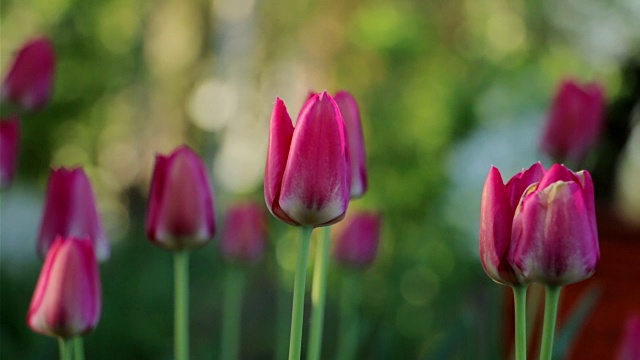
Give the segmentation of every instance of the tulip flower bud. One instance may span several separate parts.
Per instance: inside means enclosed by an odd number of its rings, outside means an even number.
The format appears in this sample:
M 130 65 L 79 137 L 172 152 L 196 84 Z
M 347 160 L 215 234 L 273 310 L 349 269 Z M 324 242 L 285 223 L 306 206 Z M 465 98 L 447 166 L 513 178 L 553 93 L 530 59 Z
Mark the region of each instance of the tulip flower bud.
M 147 235 L 151 242 L 161 247 L 171 250 L 181 250 L 203 246 L 213 237 L 215 229 L 214 204 L 210 183 L 204 164 L 197 154 L 186 146 L 181 146 L 168 156 L 157 155 L 150 190 L 146 221 L 146 227 Z
M 90 182 L 82 168 L 75 168 L 69 169 L 61 168 L 52 170 L 50 174 L 42 220 L 37 245 L 38 254 L 44 259 L 56 236 L 68 237 L 72 236 L 89 239 L 93 243 L 93 247 L 96 252 L 96 257 L 102 262 L 110 257 L 110 245 L 98 215 L 94 195 Z
M 101 287 L 99 271 L 92 243 L 86 239 L 56 237 L 46 257 L 32 298 L 27 317 L 28 326 L 34 331 L 46 335 L 68 338 L 84 334 L 94 329 L 99 321 L 101 309 Z
M 9 186 L 13 179 L 17 168 L 20 134 L 20 125 L 18 117 L 10 117 L 9 119 L 0 119 L 0 188 L 5 188 Z
M 53 81 L 55 69 L 55 56 L 54 49 L 50 41 L 45 38 L 38 38 L 27 43 L 20 49 L 9 71 L 2 84 L 0 91 L 0 97 L 1 101 L 10 103 L 25 111 L 35 111 L 40 109 L 46 105 L 51 96 L 53 88 Z
M 333 255 L 336 261 L 343 266 L 357 268 L 364 268 L 369 266 L 375 259 L 378 248 L 380 236 L 381 217 L 379 213 L 371 212 L 359 212 L 361 213 L 350 214 L 342 225 L 339 230 L 339 234 L 334 238 Z
M 618 348 L 617 360 L 636 360 L 640 359 L 640 314 L 634 314 L 627 319 L 621 343 Z
M 565 79 L 559 86 L 543 131 L 540 147 L 544 152 L 557 159 L 576 161 L 582 160 L 589 150 L 593 146 L 600 134 L 604 120 L 605 110 L 605 101 L 604 90 L 599 84 L 593 83 L 582 86 L 574 81 Z
M 220 243 L 220 247 L 222 255 L 227 261 L 252 263 L 260 259 L 266 250 L 267 240 L 266 222 L 264 216 L 263 208 L 255 203 L 238 203 L 229 208 L 226 215 L 224 231 Z
M 523 195 L 514 216 L 512 232 L 513 243 L 510 248 L 509 259 L 518 276 L 532 282 L 539 282 L 547 285 L 558 286 L 574 283 L 590 277 L 595 271 L 600 257 L 595 215 L 595 208 L 593 184 L 590 174 L 586 171 L 574 173 L 563 166 L 556 164 L 545 174 L 538 184 L 530 187 Z
M 344 217 L 350 197 L 350 172 L 345 124 L 338 106 L 330 95 L 324 92 L 318 95 L 311 95 L 303 107 L 294 128 L 283 101 L 277 99 L 272 115 L 264 183 L 265 201 L 272 214 L 281 220 L 293 225 L 310 226 L 326 226 L 338 222 Z
M 360 114 L 356 100 L 348 91 L 341 91 L 335 94 L 334 99 L 338 106 L 343 117 L 347 132 L 349 156 L 351 171 L 351 188 L 350 195 L 352 199 L 359 198 L 367 191 L 367 180 L 366 156 L 363 133 L 361 123 Z

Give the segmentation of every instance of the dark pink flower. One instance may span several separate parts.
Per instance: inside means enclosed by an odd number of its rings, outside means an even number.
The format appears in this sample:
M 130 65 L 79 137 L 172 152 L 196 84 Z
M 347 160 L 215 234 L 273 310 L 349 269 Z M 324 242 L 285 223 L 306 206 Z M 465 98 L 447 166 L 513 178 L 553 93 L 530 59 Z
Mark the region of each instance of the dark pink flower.
M 346 220 L 339 230 L 339 234 L 335 237 L 333 249 L 333 256 L 338 263 L 344 266 L 359 268 L 363 268 L 369 266 L 374 261 L 377 254 L 380 237 L 381 217 L 379 213 L 373 212 L 360 212 L 348 215 Z
M 17 116 L 13 116 L 6 119 L 0 119 L 0 188 L 8 187 L 14 178 L 17 168 L 20 137 L 20 122 Z
M 640 314 L 634 314 L 627 319 L 622 339 L 618 347 L 617 360 L 636 360 L 640 359 Z
M 359 109 L 355 99 L 348 91 L 340 91 L 335 94 L 334 98 L 339 108 L 344 120 L 347 131 L 349 150 L 349 156 L 351 171 L 351 186 L 350 195 L 352 199 L 360 197 L 367 191 L 367 180 L 366 155 L 365 149 Z
M 220 243 L 220 247 L 222 255 L 228 261 L 251 263 L 260 259 L 266 250 L 267 240 L 266 222 L 263 208 L 259 205 L 250 201 L 249 203 L 239 203 L 235 204 L 228 209 L 226 216 L 224 229 Z

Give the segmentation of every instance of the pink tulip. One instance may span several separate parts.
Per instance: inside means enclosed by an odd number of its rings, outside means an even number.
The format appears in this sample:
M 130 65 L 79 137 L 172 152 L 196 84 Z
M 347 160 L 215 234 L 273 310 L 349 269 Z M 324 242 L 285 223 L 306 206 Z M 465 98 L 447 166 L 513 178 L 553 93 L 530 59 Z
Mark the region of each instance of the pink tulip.
M 311 226 L 326 226 L 338 222 L 344 217 L 350 197 L 350 172 L 345 124 L 337 104 L 325 91 L 318 95 L 312 95 L 303 106 L 294 129 L 284 103 L 278 97 L 272 115 L 264 184 L 265 199 L 267 206 L 273 215 L 292 225 Z
M 49 179 L 41 226 L 37 244 L 37 249 L 41 258 L 45 258 L 53 242 L 57 236 L 68 237 L 72 236 L 85 239 L 90 239 L 96 252 L 96 257 L 102 262 L 110 257 L 110 245 L 100 220 L 97 209 L 93 191 L 90 182 L 82 168 L 75 168 L 69 169 L 61 168 L 52 170 Z
M 590 277 L 595 271 L 600 257 L 595 215 L 594 189 L 590 174 L 586 171 L 574 173 L 563 166 L 556 164 L 545 174 L 538 184 L 531 187 L 525 192 L 515 213 L 513 222 L 512 235 L 513 242 L 509 252 L 509 261 L 515 270 L 518 276 L 532 282 L 539 282 L 547 285 L 556 286 L 574 283 Z
M 91 331 L 96 327 L 99 320 L 101 309 L 101 287 L 99 271 L 93 247 L 90 241 L 73 237 L 65 238 L 59 236 L 54 241 L 44 263 L 32 298 L 27 317 L 27 324 L 33 331 L 47 335 L 68 338 L 84 334 Z
M 185 145 L 179 147 L 168 156 L 157 155 L 150 190 L 146 221 L 146 229 L 148 238 L 156 245 L 171 250 L 180 250 L 199 247 L 210 241 L 214 234 L 215 228 L 214 202 L 209 179 L 204 164 L 197 154 Z
M 267 236 L 266 223 L 262 207 L 255 203 L 239 203 L 234 205 L 228 209 L 224 229 L 220 243 L 220 247 L 222 255 L 227 261 L 252 263 L 260 259 L 266 250 L 267 240 Z
M 522 195 L 528 187 L 537 182 L 542 178 L 545 171 L 544 167 L 539 163 L 535 163 L 529 168 L 512 177 L 507 184 L 504 185 L 500 172 L 496 167 L 492 167 L 486 180 L 482 196 L 480 219 L 480 256 L 483 267 L 488 276 L 496 282 L 506 285 L 519 285 L 520 281 L 516 276 L 514 270 L 508 261 L 509 248 L 512 244 L 512 225 L 515 211 Z
M 18 117 L 14 116 L 6 119 L 0 119 L 0 188 L 5 188 L 9 186 L 13 179 L 17 168 L 20 134 L 20 123 Z
M 348 216 L 338 235 L 335 239 L 333 250 L 333 254 L 336 261 L 343 266 L 358 268 L 364 268 L 370 265 L 375 259 L 378 249 L 380 235 L 381 217 L 379 213 L 371 212 L 360 212 Z
M 361 124 L 359 108 L 355 99 L 348 91 L 341 91 L 336 93 L 334 97 L 335 101 L 338 105 L 346 126 L 349 149 L 349 157 L 351 169 L 351 189 L 350 194 L 352 199 L 361 197 L 367 191 L 367 179 L 366 156 L 363 133 Z
M 598 83 L 591 83 L 583 86 L 572 80 L 565 80 L 559 86 L 544 129 L 541 140 L 541 149 L 546 153 L 556 158 L 566 160 L 581 161 L 597 140 L 601 132 L 605 113 L 605 97 L 603 88 Z
M 38 38 L 27 43 L 21 48 L 16 56 L 11 68 L 3 81 L 0 96 L 2 102 L 8 102 L 18 107 L 24 111 L 35 111 L 44 107 L 49 100 L 51 96 L 53 88 L 53 81 L 55 69 L 55 56 L 54 49 L 50 41 L 45 38 Z
M 628 318 L 626 324 L 622 340 L 618 348 L 617 360 L 636 360 L 640 359 L 640 314 L 635 314 Z

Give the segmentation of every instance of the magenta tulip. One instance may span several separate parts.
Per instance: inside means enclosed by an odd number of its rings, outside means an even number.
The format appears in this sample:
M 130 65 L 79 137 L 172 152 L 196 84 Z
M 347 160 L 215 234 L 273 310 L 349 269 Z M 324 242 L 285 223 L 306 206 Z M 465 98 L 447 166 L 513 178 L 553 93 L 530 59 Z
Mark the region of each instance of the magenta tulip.
M 581 161 L 597 140 L 602 129 L 605 112 L 605 97 L 603 88 L 599 84 L 591 83 L 583 86 L 572 80 L 565 80 L 559 86 L 543 131 L 540 147 L 546 153 L 558 159 L 576 161 Z
M 480 219 L 480 255 L 483 268 L 489 277 L 500 284 L 516 286 L 520 284 L 520 280 L 516 276 L 514 271 L 508 260 L 509 249 L 512 243 L 512 226 L 514 214 L 522 195 L 528 187 L 541 180 L 545 171 L 544 167 L 539 163 L 535 163 L 530 168 L 519 173 L 512 177 L 507 184 L 504 184 L 500 172 L 496 167 L 492 167 L 486 180 L 482 196 Z
M 618 347 L 617 360 L 636 360 L 640 359 L 640 314 L 634 314 L 627 319 L 622 339 Z
M 20 123 L 18 117 L 13 116 L 6 119 L 0 119 L 0 188 L 5 188 L 9 186 L 13 179 L 17 168 L 20 134 Z
M 317 227 L 330 225 L 339 221 L 344 217 L 350 197 L 350 171 L 345 124 L 338 106 L 331 96 L 324 92 L 318 95 L 312 95 L 303 106 L 294 129 L 284 103 L 278 97 L 272 115 L 264 183 L 265 201 L 272 214 L 281 220 L 293 225 Z
M 538 282 L 552 286 L 566 285 L 586 279 L 594 273 L 600 258 L 595 215 L 594 188 L 590 174 L 586 171 L 574 173 L 563 166 L 556 164 L 546 173 L 537 185 L 531 187 L 525 192 L 515 213 L 512 231 L 513 242 L 509 252 L 509 261 L 519 276 L 531 282 Z
M 96 257 L 102 262 L 110 257 L 110 245 L 100 220 L 97 209 L 93 191 L 90 182 L 82 168 L 75 168 L 69 169 L 61 168 L 52 170 L 50 174 L 41 226 L 37 244 L 38 255 L 44 259 L 51 245 L 57 236 L 68 237 L 72 236 L 85 239 L 90 239 L 96 252 Z
M 266 250 L 267 240 L 266 222 L 264 216 L 263 208 L 254 202 L 249 203 L 239 203 L 234 205 L 228 209 L 226 216 L 224 229 L 220 243 L 220 247 L 222 255 L 227 261 L 251 263 L 260 259 Z
M 146 230 L 148 238 L 156 245 L 171 250 L 181 250 L 203 246 L 213 237 L 215 230 L 214 201 L 210 185 L 210 181 L 203 162 L 196 153 L 186 146 L 181 146 L 168 156 L 157 155 L 150 190 L 146 221 Z
M 368 267 L 374 261 L 377 254 L 380 237 L 381 217 L 379 213 L 373 212 L 359 212 L 348 216 L 334 240 L 333 253 L 334 259 L 340 264 L 347 267 L 360 268 Z
M 367 179 L 366 156 L 363 133 L 361 124 L 359 108 L 355 99 L 348 91 L 341 91 L 336 93 L 334 97 L 335 101 L 338 105 L 346 126 L 349 150 L 349 156 L 351 171 L 351 186 L 350 195 L 352 199 L 361 197 L 366 192 L 368 184 Z
M 40 109 L 46 105 L 50 98 L 52 93 L 55 68 L 55 56 L 54 49 L 50 41 L 45 38 L 39 38 L 26 43 L 19 51 L 16 56 L 11 68 L 4 80 L 0 92 L 0 97 L 3 102 L 7 102 L 12 104 L 24 111 L 35 111 Z
M 27 317 L 27 324 L 33 331 L 47 335 L 67 338 L 84 334 L 94 329 L 99 321 L 101 309 L 101 286 L 98 266 L 91 241 L 85 239 L 56 237 L 46 257 L 32 298 Z

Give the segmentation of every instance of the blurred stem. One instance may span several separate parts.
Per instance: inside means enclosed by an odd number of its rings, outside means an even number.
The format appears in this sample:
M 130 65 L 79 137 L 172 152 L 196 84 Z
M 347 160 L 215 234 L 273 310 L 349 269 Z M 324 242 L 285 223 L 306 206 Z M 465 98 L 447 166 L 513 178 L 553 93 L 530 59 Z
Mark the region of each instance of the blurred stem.
M 244 269 L 234 265 L 228 268 L 225 280 L 225 286 L 223 312 L 222 327 L 222 331 L 221 354 L 220 359 L 225 360 L 238 360 L 239 351 L 242 302 L 245 285 L 245 273 Z
M 355 358 L 358 343 L 359 329 L 359 321 L 357 311 L 360 300 L 360 273 L 351 269 L 347 269 L 343 274 L 340 297 L 339 310 L 340 319 L 339 322 L 338 347 L 336 359 L 341 360 L 351 360 Z
M 516 355 L 516 360 L 526 360 L 527 354 L 527 339 L 526 316 L 526 302 L 527 286 L 524 285 L 512 287 L 514 298 L 515 320 L 515 333 Z
M 545 291 L 545 306 L 542 339 L 540 357 L 541 360 L 551 360 L 552 356 L 553 345 L 557 311 L 561 288 L 560 286 L 546 286 Z
M 176 360 L 189 360 L 189 335 L 188 331 L 189 321 L 189 313 L 188 308 L 189 302 L 188 298 L 189 278 L 189 254 L 187 250 L 174 252 L 174 266 L 175 284 L 174 288 L 175 292 L 174 315 L 174 351 Z
M 301 227 L 301 237 L 299 247 L 294 284 L 292 315 L 290 332 L 289 355 L 289 360 L 296 360 L 300 359 L 304 309 L 304 302 L 307 264 L 309 251 L 311 233 L 313 229 L 312 227 Z
M 84 349 L 83 338 L 80 336 L 73 338 L 73 340 L 74 360 L 84 360 Z
M 312 307 L 311 326 L 309 338 L 309 345 L 307 355 L 307 360 L 316 360 L 320 359 L 322 344 L 323 327 L 326 296 L 327 280 L 329 257 L 330 241 L 331 231 L 329 226 L 323 227 L 323 235 L 318 245 L 315 259 L 312 288 Z
M 69 341 L 61 337 L 58 338 L 59 348 L 60 360 L 71 360 L 72 358 L 72 348 L 69 343 Z
M 277 306 L 278 315 L 277 322 L 277 342 L 276 355 L 275 360 L 282 360 L 287 358 L 287 339 L 289 335 L 289 329 L 291 310 L 289 299 L 291 299 L 290 293 L 285 286 L 281 285 L 280 284 L 278 293 Z M 287 270 L 280 268 L 280 272 L 283 273 Z M 281 283 L 285 277 L 285 276 L 281 274 Z

